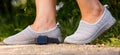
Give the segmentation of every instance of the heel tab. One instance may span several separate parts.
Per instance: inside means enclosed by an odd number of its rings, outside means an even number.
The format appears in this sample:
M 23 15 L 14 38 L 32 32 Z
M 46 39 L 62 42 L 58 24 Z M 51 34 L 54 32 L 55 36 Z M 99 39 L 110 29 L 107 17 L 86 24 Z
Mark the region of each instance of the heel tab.
M 60 27 L 60 25 L 58 21 L 56 25 L 58 27 Z
M 56 25 L 59 26 L 59 22 L 58 21 Z
M 109 8 L 109 7 L 106 3 L 104 6 L 105 8 Z

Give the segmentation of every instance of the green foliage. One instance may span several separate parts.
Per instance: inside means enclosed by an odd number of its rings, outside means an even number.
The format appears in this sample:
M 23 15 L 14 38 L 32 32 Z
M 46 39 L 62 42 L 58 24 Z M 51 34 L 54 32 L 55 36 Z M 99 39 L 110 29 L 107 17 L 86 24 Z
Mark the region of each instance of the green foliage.
M 7 37 L 21 31 L 22 30 L 27 26 L 31 24 L 34 20 L 35 16 L 36 12 L 35 14 L 35 5 L 34 0 L 28 0 L 27 3 L 28 4 L 20 5 L 16 7 L 9 5 L 7 4 L 10 3 L 6 0 L 2 0 L 4 1 L 4 6 L 3 3 L 0 3 L 0 40 L 2 40 Z M 59 9 L 61 10 L 57 12 L 57 20 L 60 24 L 60 29 L 61 27 L 62 36 L 64 37 L 63 39 L 67 36 L 73 33 L 76 29 L 80 20 L 81 16 L 78 6 L 76 2 L 76 0 L 57 0 L 57 4 L 62 1 L 64 4 L 63 8 Z M 103 3 L 101 4 L 107 4 L 109 5 L 109 9 L 113 15 L 117 20 L 116 24 L 100 36 L 94 41 L 90 44 L 103 44 L 113 46 L 120 46 L 120 18 L 119 20 L 120 16 L 120 6 L 119 8 L 120 4 L 120 1 L 118 0 L 99 0 Z M 4 8 L 3 10 L 1 9 Z M 10 7 L 12 8 L 9 8 Z
M 27 4 L 16 6 L 15 7 L 8 4 L 8 1 L 4 0 L 3 1 L 5 5 L 1 6 L 2 7 L 2 8 L 6 7 L 5 10 L 0 9 L 0 11 L 4 11 L 0 13 L 0 27 L 1 25 L 0 30 L 0 40 L 2 40 L 7 37 L 21 31 L 22 30 L 27 26 L 30 24 L 32 24 L 33 20 L 34 22 L 35 14 L 35 7 L 34 0 L 31 0 L 27 2 Z M 2 5 L 2 3 L 0 3 L 0 5 Z M 11 7 L 12 8 L 8 8 L 10 7 Z M 10 9 L 12 10 L 9 10 Z

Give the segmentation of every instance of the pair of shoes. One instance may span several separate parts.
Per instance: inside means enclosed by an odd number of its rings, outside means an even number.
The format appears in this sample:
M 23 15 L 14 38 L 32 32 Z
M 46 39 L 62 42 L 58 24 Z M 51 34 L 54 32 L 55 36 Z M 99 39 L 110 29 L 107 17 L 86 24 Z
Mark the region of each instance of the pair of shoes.
M 58 43 L 58 42 L 61 42 L 63 40 L 61 39 L 61 33 L 58 24 L 57 26 L 45 32 L 37 32 L 31 29 L 31 27 L 29 26 L 26 28 L 24 30 L 16 34 L 16 35 L 11 36 L 3 40 L 3 43 L 5 43 L 5 44 L 46 44 L 46 43 Z M 57 41 L 54 41 L 54 40 L 57 40 Z M 55 39 L 53 40 L 53 39 Z M 41 40 L 42 39 L 42 40 Z M 41 41 L 40 40 L 41 40 Z M 51 41 L 51 42 L 50 42 Z
M 84 21 L 85 20 L 81 20 L 79 24 L 78 28 L 75 33 L 65 38 L 64 42 L 67 43 L 80 44 L 84 44 L 89 43 L 95 39 L 96 38 L 102 33 L 106 30 L 110 28 L 116 21 L 115 19 L 108 10 L 106 7 L 105 10 L 101 17 L 100 18 L 96 23 L 92 24 L 89 23 Z M 9 37 L 3 41 L 5 44 L 25 44 L 38 43 L 36 42 L 41 43 L 45 43 L 49 42 L 46 40 L 50 40 L 47 38 L 51 38 L 59 40 L 54 42 L 58 43 L 58 41 L 61 42 L 61 33 L 59 28 L 57 27 L 56 27 L 49 31 L 41 33 L 37 32 L 36 32 L 30 28 L 30 27 L 29 25 L 26 29 L 19 33 L 15 35 Z M 35 40 L 38 39 L 38 41 Z M 46 36 L 48 37 L 45 37 Z

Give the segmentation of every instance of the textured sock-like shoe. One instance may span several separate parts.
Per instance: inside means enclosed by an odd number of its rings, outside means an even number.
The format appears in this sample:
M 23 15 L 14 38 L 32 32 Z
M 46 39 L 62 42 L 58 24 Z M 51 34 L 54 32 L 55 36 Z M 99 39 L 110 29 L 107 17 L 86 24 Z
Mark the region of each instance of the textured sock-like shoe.
M 105 10 L 100 18 L 96 23 L 92 24 L 89 23 L 82 20 L 80 22 L 78 28 L 75 33 L 65 38 L 64 42 L 68 43 L 79 44 L 84 44 L 89 43 L 99 36 L 101 34 L 106 30 L 110 28 L 116 21 L 109 11 L 108 10 L 106 7 Z
M 43 32 L 37 32 L 33 30 L 32 30 L 30 26 L 28 26 L 28 27 L 24 29 L 24 30 L 20 32 L 15 35 L 9 37 L 3 40 L 3 43 L 8 44 L 30 44 L 37 43 L 37 38 L 41 36 L 47 36 L 47 38 L 49 38 L 58 39 L 60 43 L 61 41 L 61 33 L 59 27 L 57 26 L 47 31 Z

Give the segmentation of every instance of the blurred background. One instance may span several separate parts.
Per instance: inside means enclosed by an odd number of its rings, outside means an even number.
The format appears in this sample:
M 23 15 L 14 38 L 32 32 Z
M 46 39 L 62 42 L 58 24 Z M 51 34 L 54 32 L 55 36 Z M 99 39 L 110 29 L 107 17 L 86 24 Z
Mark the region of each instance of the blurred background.
M 9 36 L 19 32 L 23 30 L 24 28 L 33 23 L 36 13 L 35 6 L 35 0 L 0 0 L 0 41 L 1 41 L 5 38 Z M 63 39 L 67 36 L 71 34 L 75 31 L 77 27 L 79 22 L 79 18 L 81 18 L 80 13 L 78 6 L 76 2 L 76 0 L 57 0 L 57 5 L 61 2 L 65 5 L 58 11 L 57 12 L 57 20 L 60 24 L 61 31 L 62 33 Z M 98 44 L 103 45 L 116 46 L 120 46 L 120 0 L 100 0 L 100 1 L 104 6 L 104 4 L 108 4 L 109 5 L 109 9 L 113 15 L 117 20 L 116 24 L 115 25 L 105 32 L 94 41 L 91 43 L 89 44 Z

